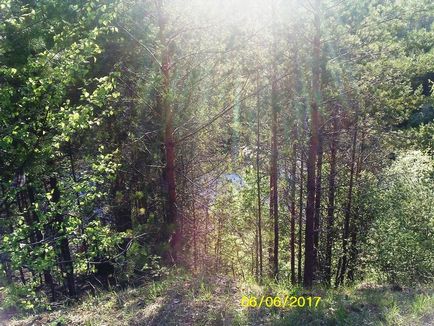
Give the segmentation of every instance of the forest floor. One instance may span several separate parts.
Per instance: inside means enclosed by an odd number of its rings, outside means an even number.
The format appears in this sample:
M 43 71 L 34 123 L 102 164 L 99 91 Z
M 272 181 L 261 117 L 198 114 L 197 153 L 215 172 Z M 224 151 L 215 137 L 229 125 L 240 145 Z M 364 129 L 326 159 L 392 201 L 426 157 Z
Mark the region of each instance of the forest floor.
M 178 271 L 157 281 L 147 281 L 143 285 L 122 290 L 102 291 L 97 295 L 90 295 L 73 304 L 61 306 L 51 311 L 37 314 L 25 314 L 13 316 L 10 311 L 0 309 L 0 324 L 14 326 L 37 325 L 100 325 L 142 325 L 157 326 L 164 325 L 428 325 L 434 325 L 434 288 L 405 288 L 400 291 L 394 291 L 389 287 L 364 283 L 354 287 L 331 290 L 320 288 L 307 292 L 300 289 L 289 289 L 281 284 L 261 287 L 247 282 L 236 281 L 224 276 L 194 276 Z M 276 295 L 285 293 L 296 296 L 321 296 L 321 300 L 317 308 L 245 308 L 241 306 L 242 295 Z

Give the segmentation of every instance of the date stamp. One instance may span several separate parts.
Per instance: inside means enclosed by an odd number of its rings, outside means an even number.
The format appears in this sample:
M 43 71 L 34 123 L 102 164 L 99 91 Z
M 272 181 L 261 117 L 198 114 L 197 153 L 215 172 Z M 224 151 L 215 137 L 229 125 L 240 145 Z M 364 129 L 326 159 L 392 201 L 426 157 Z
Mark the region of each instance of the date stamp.
M 265 307 L 270 308 L 274 307 L 279 308 L 295 308 L 312 307 L 316 308 L 319 304 L 322 298 L 318 296 L 313 297 L 311 296 L 291 296 L 287 295 L 283 296 L 269 296 L 263 295 L 259 297 L 253 296 L 242 296 L 241 301 L 241 306 L 245 308 L 258 308 Z

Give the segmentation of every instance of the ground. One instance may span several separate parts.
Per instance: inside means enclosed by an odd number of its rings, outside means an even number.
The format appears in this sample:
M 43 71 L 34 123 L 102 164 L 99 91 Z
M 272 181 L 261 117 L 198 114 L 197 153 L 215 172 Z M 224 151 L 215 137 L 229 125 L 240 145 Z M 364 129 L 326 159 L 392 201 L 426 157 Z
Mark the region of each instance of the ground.
M 271 284 L 261 287 L 251 282 L 234 280 L 226 276 L 213 276 L 193 275 L 183 272 L 175 271 L 169 275 L 158 280 L 148 281 L 138 286 L 121 290 L 101 291 L 96 295 L 89 295 L 78 302 L 59 306 L 51 311 L 34 314 L 17 313 L 12 310 L 0 310 L 0 324 L 13 326 L 36 325 L 84 325 L 88 326 L 143 325 L 155 326 L 168 325 L 351 325 L 434 325 L 434 292 L 432 287 L 405 288 L 394 291 L 391 287 L 364 283 L 353 287 L 336 290 L 327 290 L 323 288 L 317 288 L 309 292 L 283 284 L 275 285 Z M 263 294 L 272 295 L 322 296 L 317 308 L 246 308 L 241 306 L 242 295 L 254 295 L 259 297 Z

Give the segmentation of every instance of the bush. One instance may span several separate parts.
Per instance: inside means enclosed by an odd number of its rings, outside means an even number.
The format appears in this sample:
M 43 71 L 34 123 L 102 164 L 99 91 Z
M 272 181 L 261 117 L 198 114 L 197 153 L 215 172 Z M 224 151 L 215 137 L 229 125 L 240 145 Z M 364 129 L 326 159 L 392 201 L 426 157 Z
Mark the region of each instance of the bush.
M 35 312 L 49 308 L 48 300 L 46 296 L 42 293 L 37 293 L 34 289 L 34 285 L 29 282 L 25 285 L 19 284 L 11 284 L 5 287 L 5 298 L 2 303 L 2 307 L 6 309 L 11 308 L 16 308 L 20 310 L 32 311 Z
M 432 158 L 418 151 L 411 151 L 398 156 L 396 160 L 380 179 L 377 189 L 371 194 L 374 205 L 373 210 L 375 220 L 371 228 L 368 244 L 373 265 L 386 277 L 389 282 L 403 284 L 426 283 L 432 281 L 434 272 L 434 240 L 434 162 Z

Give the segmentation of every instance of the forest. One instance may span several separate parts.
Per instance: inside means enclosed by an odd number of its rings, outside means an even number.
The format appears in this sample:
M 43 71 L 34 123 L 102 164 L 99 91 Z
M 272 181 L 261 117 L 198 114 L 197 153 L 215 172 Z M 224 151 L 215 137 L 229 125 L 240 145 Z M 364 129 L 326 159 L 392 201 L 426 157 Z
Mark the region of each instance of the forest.
M 433 325 L 434 319 L 434 1 L 425 0 L 0 0 L 0 325 Z

